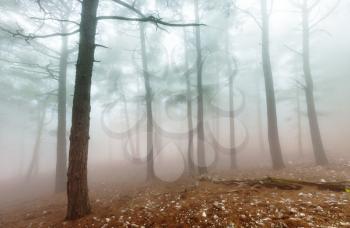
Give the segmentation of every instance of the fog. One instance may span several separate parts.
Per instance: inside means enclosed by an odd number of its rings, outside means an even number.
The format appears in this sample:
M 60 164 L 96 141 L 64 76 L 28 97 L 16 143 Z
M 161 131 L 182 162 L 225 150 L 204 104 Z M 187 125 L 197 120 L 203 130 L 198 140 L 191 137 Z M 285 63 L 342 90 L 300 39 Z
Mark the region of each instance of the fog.
M 236 156 L 237 170 L 272 168 L 268 130 L 268 117 L 262 55 L 262 28 L 260 0 L 199 1 L 199 22 L 195 18 L 193 1 L 140 0 L 125 2 L 162 21 L 180 24 L 197 23 L 202 25 L 180 27 L 168 26 L 152 21 L 139 22 L 124 20 L 99 20 L 96 35 L 96 46 L 91 87 L 91 103 L 88 157 L 88 178 L 93 181 L 142 182 L 147 180 L 147 137 L 152 134 L 154 173 L 160 181 L 173 182 L 186 176 L 190 159 L 195 167 L 207 167 L 209 173 L 218 173 L 230 170 L 232 147 Z M 69 143 L 77 60 L 79 52 L 79 30 L 68 36 L 63 34 L 79 29 L 81 6 L 79 1 L 62 1 L 44 0 L 38 1 L 0 0 L 0 45 L 0 187 L 10 191 L 18 187 L 15 183 L 43 186 L 36 183 L 43 183 L 48 192 L 54 190 L 58 152 L 57 138 L 59 113 L 58 100 L 62 52 L 65 48 L 67 66 L 65 88 L 66 125 L 64 129 L 66 140 L 65 168 L 68 166 Z M 305 95 L 308 88 L 312 90 L 320 133 L 325 153 L 330 164 L 345 164 L 350 162 L 350 107 L 349 103 L 350 41 L 350 4 L 348 0 L 308 1 L 310 6 L 317 2 L 309 15 L 310 31 L 310 48 L 309 59 L 313 82 L 313 88 L 307 86 L 304 76 L 303 59 L 302 0 L 268 1 L 270 25 L 269 47 L 276 104 L 278 134 L 284 163 L 288 167 L 303 165 L 316 165 L 309 124 L 310 112 Z M 198 66 L 201 66 L 205 165 L 199 157 L 197 131 L 198 113 Z M 100 0 L 97 16 L 115 15 L 132 18 L 139 16 L 134 11 L 108 0 Z M 152 133 L 147 133 L 147 98 L 152 102 Z M 188 142 L 189 132 L 194 132 L 193 153 L 188 155 Z M 188 102 L 192 105 L 192 130 L 188 129 Z M 230 110 L 230 80 L 232 76 L 234 110 Z M 230 119 L 234 119 L 234 145 L 230 136 Z M 147 95 L 145 84 L 145 74 L 149 77 L 151 92 Z M 201 59 L 198 60 L 198 43 L 197 28 L 200 32 Z M 67 46 L 63 47 L 63 39 L 67 37 Z M 28 195 L 32 194 L 32 187 L 28 187 Z

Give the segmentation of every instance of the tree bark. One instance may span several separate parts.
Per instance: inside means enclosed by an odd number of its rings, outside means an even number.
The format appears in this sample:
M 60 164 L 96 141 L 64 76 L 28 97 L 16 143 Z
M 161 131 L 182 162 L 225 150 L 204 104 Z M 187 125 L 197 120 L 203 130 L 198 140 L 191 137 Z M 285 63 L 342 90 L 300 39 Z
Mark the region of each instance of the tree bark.
M 146 94 L 145 99 L 146 97 L 146 103 L 147 125 L 147 180 L 151 180 L 155 179 L 154 166 L 154 160 L 153 153 L 154 155 L 153 135 L 154 137 L 153 130 L 153 123 L 152 100 L 152 96 L 153 98 L 150 82 L 150 77 L 148 69 L 148 64 L 147 60 L 146 47 L 145 32 L 144 25 L 141 23 L 139 24 L 140 28 L 141 53 L 142 55 L 142 65 L 143 69 L 144 83 Z
M 202 59 L 201 42 L 201 38 L 200 27 L 198 26 L 195 29 L 196 43 L 197 61 L 196 59 L 197 73 L 197 114 L 198 122 L 197 126 L 198 130 L 197 135 L 197 145 L 198 167 L 199 175 L 207 173 L 206 161 L 205 156 L 205 149 L 204 142 L 205 138 L 204 131 L 204 120 L 203 103 L 203 99 L 202 76 Z M 197 24 L 199 23 L 199 5 L 198 0 L 194 0 L 195 20 Z
M 56 169 L 55 192 L 57 193 L 65 191 L 66 187 L 67 175 L 67 153 L 66 130 L 66 83 L 68 59 L 68 38 L 64 36 L 61 39 L 61 50 L 59 64 L 58 94 L 58 119 L 57 134 L 56 157 Z M 65 26 L 63 26 L 62 33 L 66 32 Z
M 309 124 L 314 154 L 317 165 L 327 165 L 328 163 L 321 136 L 319 126 L 315 104 L 314 97 L 314 92 L 313 94 L 314 88 L 313 81 L 310 64 L 310 35 L 309 16 L 308 1 L 304 0 L 303 5 L 302 19 L 303 23 L 303 55 L 303 68 L 306 85 L 305 92 L 307 108 Z
M 80 37 L 78 58 L 76 66 L 76 75 L 72 114 L 72 124 L 70 138 L 69 158 L 68 177 L 67 191 L 68 201 L 68 205 L 66 218 L 70 220 L 76 219 L 84 216 L 90 213 L 91 211 L 88 193 L 87 172 L 88 146 L 89 138 L 90 116 L 90 97 L 92 73 L 94 60 L 95 44 L 95 38 L 97 22 L 96 16 L 99 0 L 82 0 L 82 7 L 80 27 Z
M 268 127 L 268 134 L 270 150 L 272 161 L 272 165 L 274 169 L 280 169 L 285 167 L 282 156 L 280 142 L 279 138 L 277 118 L 276 107 L 276 102 L 274 88 L 272 71 L 271 66 L 269 40 L 269 16 L 267 6 L 267 0 L 261 0 L 262 27 L 262 56 L 264 76 L 265 81 L 266 99 L 267 105 Z

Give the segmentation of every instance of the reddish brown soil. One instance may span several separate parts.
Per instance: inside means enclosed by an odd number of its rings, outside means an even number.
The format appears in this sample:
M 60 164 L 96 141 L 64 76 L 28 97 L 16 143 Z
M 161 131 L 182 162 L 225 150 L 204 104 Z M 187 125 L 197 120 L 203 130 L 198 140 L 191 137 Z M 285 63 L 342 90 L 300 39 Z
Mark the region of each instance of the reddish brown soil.
M 282 190 L 241 186 L 230 186 L 203 181 L 182 180 L 172 184 L 156 183 L 150 185 L 134 184 L 106 183 L 94 182 L 91 187 L 92 214 L 74 222 L 64 221 L 66 203 L 65 194 L 59 194 L 12 205 L 8 204 L 0 208 L 0 227 L 10 228 L 15 227 L 114 227 L 350 227 L 350 193 L 325 191 L 310 187 L 305 187 L 300 190 Z M 228 178 L 256 178 L 268 175 L 271 176 L 316 181 L 350 180 L 350 167 L 343 164 L 329 168 L 313 167 L 300 167 L 277 172 L 266 170 L 255 170 L 221 174 L 219 175 Z

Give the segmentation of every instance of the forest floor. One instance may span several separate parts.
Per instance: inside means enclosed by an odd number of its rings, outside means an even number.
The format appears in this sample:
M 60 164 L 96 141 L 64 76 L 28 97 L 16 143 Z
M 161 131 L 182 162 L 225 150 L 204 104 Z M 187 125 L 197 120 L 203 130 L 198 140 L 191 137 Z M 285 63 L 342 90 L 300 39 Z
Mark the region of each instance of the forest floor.
M 66 199 L 65 194 L 48 195 L 39 199 L 23 201 L 12 204 L 4 204 L 0 209 L 0 227 L 8 228 L 29 227 L 124 227 L 276 227 L 350 227 L 350 193 L 325 190 L 321 190 L 316 187 L 306 186 L 296 190 L 285 190 L 269 187 L 240 184 L 235 185 L 215 183 L 206 178 L 197 180 L 183 180 L 172 183 L 133 184 L 106 182 L 93 182 L 90 187 L 90 195 L 92 207 L 92 214 L 73 222 L 64 221 L 66 206 Z M 218 176 L 225 179 L 256 179 L 266 176 L 280 178 L 318 182 L 350 181 L 350 164 L 340 164 L 325 168 L 321 167 L 301 166 L 278 171 L 272 171 L 267 169 L 249 170 L 230 173 L 211 174 L 212 177 Z

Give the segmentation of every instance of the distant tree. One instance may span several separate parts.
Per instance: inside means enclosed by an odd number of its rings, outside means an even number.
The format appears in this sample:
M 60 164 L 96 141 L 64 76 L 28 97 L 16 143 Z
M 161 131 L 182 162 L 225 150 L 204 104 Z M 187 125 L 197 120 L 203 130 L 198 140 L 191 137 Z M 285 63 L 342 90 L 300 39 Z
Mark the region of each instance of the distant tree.
M 204 125 L 203 90 L 202 80 L 203 62 L 201 44 L 201 34 L 200 27 L 196 27 L 195 30 L 196 44 L 197 60 L 196 58 L 197 81 L 197 138 L 197 148 L 198 168 L 199 174 L 206 174 L 207 172 L 206 162 L 205 155 L 205 144 Z M 199 0 L 194 0 L 194 8 L 195 20 L 197 24 L 200 20 L 199 17 Z
M 67 144 L 66 136 L 67 132 L 66 127 L 66 115 L 67 111 L 66 109 L 67 103 L 66 82 L 69 56 L 74 49 L 69 49 L 68 42 L 68 34 L 61 37 L 61 50 L 59 51 L 48 47 L 43 43 L 33 41 L 32 39 L 50 37 L 51 35 L 42 37 L 32 34 L 27 35 L 20 32 L 23 28 L 19 28 L 15 33 L 4 28 L 0 28 L 11 34 L 15 37 L 23 38 L 35 47 L 40 46 L 34 50 L 42 55 L 46 56 L 57 64 L 58 68 L 57 74 L 58 76 L 57 113 L 56 158 L 55 192 L 60 192 L 65 191 L 66 187 L 67 157 Z M 40 2 L 39 7 L 44 13 L 44 17 L 30 17 L 35 21 L 40 22 L 39 28 L 41 27 L 50 21 L 50 25 L 60 32 L 58 34 L 66 34 L 68 27 L 67 23 L 77 25 L 77 23 L 69 20 L 70 16 L 74 12 L 75 4 L 70 0 L 65 0 L 59 1 L 48 0 Z
M 270 57 L 269 24 L 269 18 L 270 18 L 267 0 L 261 0 L 261 6 L 262 24 L 261 28 L 262 32 L 262 55 L 263 67 L 265 83 L 266 99 L 267 105 L 268 129 L 268 136 L 272 161 L 273 169 L 279 169 L 284 168 L 284 164 L 281 149 L 278 128 L 276 108 L 276 102 L 274 88 L 273 80 L 273 76 Z
M 139 25 L 140 38 L 141 48 L 142 68 L 144 80 L 144 84 L 146 95 L 145 94 L 146 104 L 147 127 L 147 177 L 149 181 L 155 178 L 154 167 L 154 146 L 153 142 L 154 132 L 153 120 L 152 103 L 153 98 L 152 89 L 150 81 L 150 73 L 148 69 L 147 52 L 146 48 L 145 29 L 144 25 L 141 22 Z
M 295 6 L 301 10 L 302 20 L 302 57 L 303 69 L 305 81 L 305 85 L 304 89 L 305 93 L 310 132 L 313 148 L 315 160 L 317 165 L 327 165 L 329 162 L 327 157 L 325 151 L 320 131 L 316 108 L 314 94 L 314 83 L 311 70 L 310 57 L 310 37 L 311 33 L 315 28 L 318 25 L 332 14 L 337 7 L 340 2 L 341 1 L 337 1 L 335 5 L 322 16 L 318 18 L 311 20 L 310 16 L 313 12 L 320 4 L 323 1 L 316 1 L 302 0 L 302 2 L 293 0 L 292 2 Z
M 33 150 L 32 158 L 31 159 L 26 177 L 27 180 L 31 178 L 31 176 L 38 173 L 39 165 L 39 151 L 42 139 L 42 136 L 45 124 L 46 117 L 48 109 L 48 96 L 47 96 L 41 101 L 39 101 L 38 108 L 37 125 L 37 130 L 35 142 Z
M 72 124 L 70 140 L 68 176 L 68 202 L 67 219 L 75 219 L 83 216 L 91 212 L 88 194 L 87 177 L 87 161 L 89 133 L 90 105 L 90 98 L 92 71 L 94 62 L 95 42 L 96 28 L 98 20 L 120 20 L 146 22 L 151 22 L 157 25 L 174 26 L 195 26 L 198 24 L 177 24 L 164 22 L 160 19 L 153 16 L 146 16 L 132 6 L 120 0 L 113 0 L 118 4 L 124 6 L 137 14 L 139 18 L 129 18 L 117 16 L 97 16 L 98 0 L 83 0 L 80 27 L 79 50 L 76 71 L 76 80 L 73 101 L 72 120 Z

